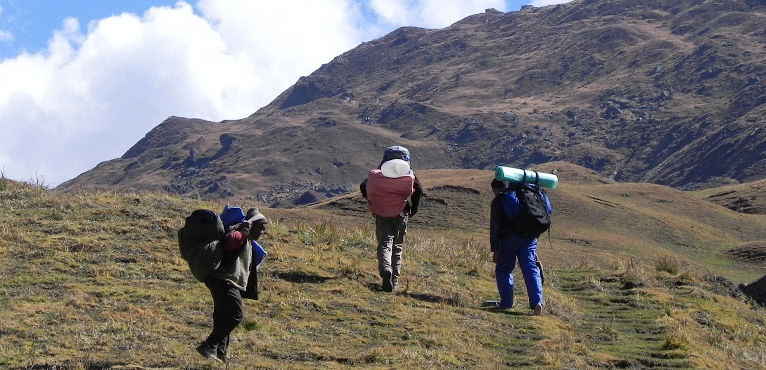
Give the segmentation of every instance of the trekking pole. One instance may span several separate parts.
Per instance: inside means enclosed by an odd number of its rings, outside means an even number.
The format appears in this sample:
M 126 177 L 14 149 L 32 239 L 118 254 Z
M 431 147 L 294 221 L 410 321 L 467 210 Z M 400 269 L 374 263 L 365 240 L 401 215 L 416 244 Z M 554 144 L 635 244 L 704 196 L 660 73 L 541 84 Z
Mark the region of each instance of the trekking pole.
M 541 280 L 541 284 L 544 284 L 545 279 L 543 269 L 542 263 L 540 262 L 539 257 L 536 253 L 535 256 L 535 263 L 537 266 L 540 272 Z M 550 226 L 547 232 L 549 240 L 549 245 L 552 249 L 552 241 L 550 231 Z
M 543 268 L 541 261 L 540 262 L 539 257 L 536 253 L 535 256 L 535 264 L 538 268 L 540 273 L 541 281 L 541 285 L 544 285 L 545 280 Z

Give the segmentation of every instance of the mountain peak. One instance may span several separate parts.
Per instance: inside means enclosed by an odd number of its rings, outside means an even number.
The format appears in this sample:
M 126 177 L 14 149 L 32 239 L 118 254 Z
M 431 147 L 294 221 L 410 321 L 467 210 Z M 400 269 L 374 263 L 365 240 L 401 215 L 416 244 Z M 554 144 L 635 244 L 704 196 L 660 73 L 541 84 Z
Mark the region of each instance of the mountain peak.
M 298 81 L 253 115 L 221 124 L 170 116 L 120 158 L 104 163 L 59 187 L 151 188 L 191 195 L 250 198 L 260 194 L 266 199 L 298 198 L 309 183 L 337 189 L 351 188 L 379 161 L 383 147 L 402 144 L 411 149 L 417 169 L 447 168 L 490 169 L 498 165 L 525 167 L 553 161 L 565 161 L 582 166 L 615 181 L 656 183 L 684 189 L 700 188 L 764 178 L 766 159 L 762 154 L 766 139 L 759 120 L 766 112 L 762 39 L 766 24 L 764 2 L 739 0 L 631 1 L 588 0 L 505 13 L 490 9 L 438 30 L 404 27 L 345 52 Z

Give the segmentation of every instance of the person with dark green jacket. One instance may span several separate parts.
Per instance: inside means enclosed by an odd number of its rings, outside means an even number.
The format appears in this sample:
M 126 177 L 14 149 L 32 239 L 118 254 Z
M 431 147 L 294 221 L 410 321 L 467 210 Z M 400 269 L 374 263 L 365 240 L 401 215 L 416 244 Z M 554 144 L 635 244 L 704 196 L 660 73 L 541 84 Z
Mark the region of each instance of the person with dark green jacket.
M 244 317 L 242 294 L 246 290 L 252 269 L 256 269 L 253 262 L 253 250 L 250 241 L 256 240 L 267 231 L 268 219 L 255 209 L 250 209 L 247 214 L 246 219 L 226 235 L 222 241 L 224 250 L 221 265 L 205 282 L 212 295 L 214 305 L 213 318 L 213 329 L 209 336 L 197 347 L 197 351 L 206 358 L 217 361 L 226 361 L 231 332 L 238 326 Z

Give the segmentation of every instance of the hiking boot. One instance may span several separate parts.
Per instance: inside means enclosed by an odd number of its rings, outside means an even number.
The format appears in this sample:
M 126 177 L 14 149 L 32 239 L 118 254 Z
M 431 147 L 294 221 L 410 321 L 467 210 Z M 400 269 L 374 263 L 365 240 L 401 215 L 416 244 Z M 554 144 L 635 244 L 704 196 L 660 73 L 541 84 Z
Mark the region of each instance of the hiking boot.
M 197 352 L 201 354 L 204 357 L 211 360 L 218 362 L 222 362 L 222 361 L 216 354 L 214 349 L 210 347 L 207 343 L 203 342 L 198 346 L 196 348 Z
M 382 289 L 387 292 L 389 292 L 393 291 L 392 275 L 392 271 L 388 270 L 384 270 L 381 274 L 382 280 Z
M 543 306 L 539 303 L 535 305 L 535 306 L 533 309 L 533 315 L 536 316 L 542 316 L 543 314 Z
M 398 277 L 394 276 L 392 278 L 392 286 L 393 290 L 397 289 L 399 282 Z

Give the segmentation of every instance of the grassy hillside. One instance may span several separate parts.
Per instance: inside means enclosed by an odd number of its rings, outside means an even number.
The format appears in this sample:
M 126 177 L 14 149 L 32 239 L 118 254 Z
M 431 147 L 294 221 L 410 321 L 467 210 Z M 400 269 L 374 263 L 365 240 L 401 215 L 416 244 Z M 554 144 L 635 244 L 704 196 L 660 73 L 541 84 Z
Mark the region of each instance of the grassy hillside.
M 607 267 L 616 260 L 670 258 L 682 260 L 690 269 L 718 274 L 732 280 L 749 282 L 761 276 L 766 268 L 766 260 L 734 258 L 729 251 L 766 241 L 766 218 L 762 215 L 742 214 L 706 201 L 701 201 L 697 193 L 687 193 L 663 186 L 639 183 L 617 183 L 601 177 L 591 170 L 564 162 L 553 162 L 538 167 L 539 171 L 556 173 L 560 180 L 560 186 L 548 192 L 554 208 L 550 238 L 545 236 L 539 253 L 553 266 L 562 266 L 577 261 Z M 492 196 L 489 185 L 494 175 L 491 171 L 473 170 L 438 170 L 416 172 L 426 190 L 422 210 L 412 221 L 412 225 L 435 229 L 457 230 L 466 235 L 474 235 L 484 244 L 488 244 L 486 235 L 489 222 L 489 206 Z M 364 200 L 356 190 L 346 195 L 315 204 L 310 208 L 328 211 L 349 222 L 369 219 Z
M 755 214 L 766 214 L 766 196 L 764 196 L 764 188 L 766 188 L 766 180 L 759 180 L 751 182 L 741 183 L 723 186 L 692 192 L 691 194 L 742 213 Z
M 413 220 L 407 242 L 402 287 L 394 293 L 381 292 L 376 271 L 372 223 L 356 193 L 299 210 L 261 209 L 273 222 L 262 243 L 269 253 L 261 273 L 261 300 L 246 302 L 246 320 L 234 333 L 232 369 L 400 368 L 445 369 L 654 367 L 665 368 L 762 368 L 766 354 L 763 310 L 739 296 L 727 278 L 751 281 L 760 274 L 720 255 L 720 249 L 763 238 L 764 222 L 759 216 L 743 215 L 664 187 L 634 184 L 611 184 L 576 167 L 551 164 L 565 183 L 550 192 L 556 211 L 551 239 L 542 243 L 540 253 L 546 267 L 546 316 L 530 317 L 522 284 L 517 285 L 516 308 L 506 311 L 481 308 L 480 302 L 497 297 L 486 235 L 490 171 L 419 171 L 427 193 L 422 211 Z M 224 205 L 155 194 L 91 192 L 64 194 L 0 179 L 0 308 L 0 367 L 12 369 L 211 369 L 217 367 L 194 352 L 194 346 L 210 332 L 212 301 L 203 285 L 195 281 L 178 255 L 175 236 L 184 216 L 199 207 L 219 210 Z

